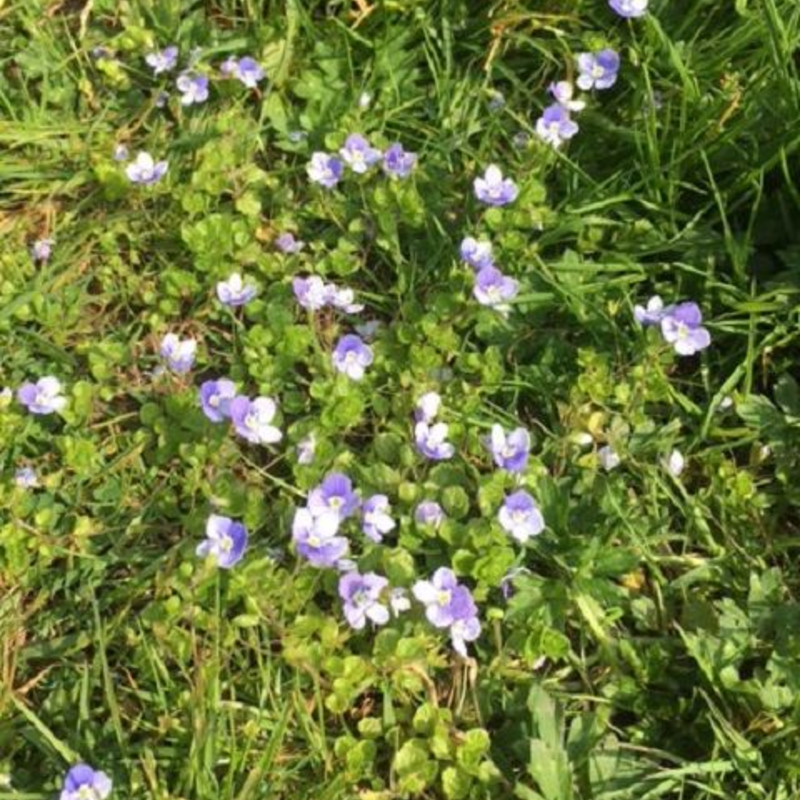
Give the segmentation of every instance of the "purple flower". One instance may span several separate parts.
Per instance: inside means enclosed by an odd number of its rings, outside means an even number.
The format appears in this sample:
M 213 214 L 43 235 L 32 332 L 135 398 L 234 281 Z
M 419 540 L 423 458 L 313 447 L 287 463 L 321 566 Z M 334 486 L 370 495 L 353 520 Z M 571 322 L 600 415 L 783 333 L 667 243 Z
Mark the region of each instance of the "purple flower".
M 321 309 L 328 304 L 331 293 L 328 286 L 324 283 L 320 277 L 311 275 L 308 278 L 298 277 L 293 278 L 293 291 L 298 302 L 301 306 L 309 310 L 314 311 Z
M 441 405 L 441 396 L 435 392 L 427 392 L 420 397 L 417 401 L 414 414 L 416 422 L 420 422 L 429 423 L 434 420 L 438 413 Z
M 335 472 L 328 475 L 319 486 L 311 490 L 308 497 L 308 510 L 316 517 L 331 514 L 342 520 L 356 512 L 360 505 L 360 500 L 353 488 L 351 480 L 342 473 Z
M 608 472 L 611 471 L 620 465 L 621 459 L 614 449 L 609 445 L 604 445 L 597 451 L 598 460 L 603 469 Z
M 315 456 L 316 439 L 313 433 L 310 433 L 299 442 L 296 447 L 297 458 L 298 464 L 304 465 L 308 465 L 313 463 Z
M 242 557 L 247 546 L 248 538 L 247 530 L 243 524 L 224 516 L 212 514 L 208 519 L 206 527 L 206 539 L 197 546 L 196 555 L 204 558 L 210 555 L 215 559 L 218 567 L 227 569 L 235 565 Z
M 415 522 L 419 525 L 430 525 L 437 529 L 447 517 L 442 508 L 437 502 L 428 500 L 420 502 L 415 509 L 414 516 Z
M 492 250 L 492 242 L 485 240 L 479 241 L 470 236 L 463 239 L 460 246 L 460 255 L 461 259 L 475 269 L 480 270 L 484 268 L 494 266 Z
M 167 171 L 168 165 L 166 160 L 155 162 L 150 154 L 146 152 L 139 152 L 135 160 L 128 165 L 125 170 L 127 176 L 131 182 L 144 185 L 151 185 L 160 180 Z
M 502 312 L 508 311 L 509 307 L 507 302 L 515 297 L 519 289 L 519 285 L 516 280 L 505 275 L 491 265 L 481 269 L 476 275 L 473 293 L 478 302 Z
M 377 625 L 385 625 L 389 620 L 389 611 L 386 605 L 380 603 L 380 595 L 388 585 L 388 579 L 371 572 L 362 575 L 357 572 L 349 572 L 340 578 L 338 590 L 343 603 L 344 614 L 350 626 L 357 630 L 363 629 L 368 619 Z
M 329 189 L 335 187 L 343 175 L 343 163 L 336 157 L 323 152 L 313 152 L 311 160 L 306 167 L 307 173 L 311 181 Z
M 514 201 L 518 194 L 518 189 L 512 179 L 503 177 L 501 170 L 497 166 L 492 164 L 486 170 L 483 177 L 477 177 L 474 181 L 474 192 L 478 200 L 492 206 L 504 206 Z
M 348 541 L 345 537 L 337 536 L 339 525 L 339 519 L 337 515 L 329 513 L 315 516 L 306 508 L 296 509 L 292 527 L 292 537 L 299 554 L 315 567 L 334 567 L 340 559 L 344 557 L 348 549 Z
M 612 49 L 604 49 L 595 54 L 586 52 L 579 54 L 577 59 L 578 67 L 580 73 L 576 82 L 579 88 L 585 91 L 593 89 L 604 90 L 612 87 L 616 82 L 620 65 L 620 58 L 617 52 Z
M 298 253 L 304 248 L 305 244 L 303 241 L 297 240 L 291 232 L 283 232 L 275 240 L 275 246 L 281 251 L 286 254 L 294 254 Z
M 257 292 L 256 287 L 250 284 L 245 284 L 241 276 L 238 272 L 232 274 L 227 281 L 222 281 L 217 283 L 216 288 L 217 297 L 222 303 L 231 307 L 238 307 L 244 305 L 256 296 Z
M 480 635 L 480 625 L 477 619 L 477 608 L 469 590 L 458 583 L 454 573 L 448 568 L 443 567 L 436 570 L 431 581 L 417 581 L 412 589 L 415 598 L 426 606 L 426 617 L 433 626 L 439 628 L 450 628 L 451 637 L 454 647 L 462 656 L 466 656 L 466 641 L 472 641 Z
M 528 460 L 530 447 L 530 436 L 527 430 L 521 427 L 516 429 L 507 435 L 499 424 L 494 424 L 492 429 L 488 444 L 495 463 L 499 467 L 510 472 L 522 472 L 526 468 Z
M 195 358 L 197 343 L 192 337 L 181 341 L 175 333 L 169 333 L 164 336 L 161 342 L 160 350 L 160 354 L 167 362 L 168 367 L 175 372 L 180 373 L 188 372 L 192 368 Z
M 14 481 L 15 485 L 21 488 L 34 488 L 39 486 L 39 481 L 35 471 L 32 467 L 27 466 L 25 467 L 21 467 L 16 470 L 14 476 Z
M 213 422 L 222 422 L 230 417 L 230 403 L 236 396 L 236 387 L 233 381 L 226 379 L 204 381 L 200 386 L 199 393 L 202 410 L 206 417 Z
M 498 513 L 498 520 L 503 529 L 519 542 L 524 543 L 530 538 L 536 536 L 544 530 L 544 519 L 534 499 L 525 490 L 519 490 L 507 496 Z
M 579 127 L 571 118 L 568 110 L 558 102 L 546 108 L 536 124 L 536 132 L 541 139 L 555 148 L 560 147 L 563 142 L 568 140 L 577 134 Z
M 33 383 L 29 382 L 22 385 L 17 392 L 17 397 L 20 403 L 25 406 L 30 413 L 41 415 L 50 414 L 62 410 L 66 404 L 66 398 L 61 394 L 62 388 L 60 381 L 56 378 L 51 376 L 46 376 Z
M 257 84 L 266 76 L 263 69 L 253 57 L 245 56 L 238 60 L 232 57 L 227 60 L 223 65 L 222 70 L 226 75 L 231 75 L 237 79 L 246 87 L 252 89 L 257 87 Z
M 634 317 L 636 321 L 643 325 L 656 325 L 660 323 L 664 316 L 672 312 L 675 306 L 669 306 L 665 307 L 662 300 L 659 296 L 653 296 L 648 302 L 646 308 L 638 304 L 634 306 Z
M 53 239 L 46 238 L 35 241 L 31 247 L 30 253 L 33 260 L 41 263 L 45 263 L 51 258 L 52 247 L 55 243 Z
M 551 83 L 548 90 L 558 104 L 568 111 L 580 112 L 585 108 L 586 104 L 583 100 L 574 100 L 574 88 L 572 83 L 568 81 L 558 81 L 560 82 Z
M 378 162 L 382 157 L 381 151 L 372 147 L 366 138 L 360 134 L 355 133 L 348 136 L 343 147 L 339 150 L 339 154 L 343 160 L 350 168 L 354 173 L 361 174 L 366 173 L 370 166 Z
M 209 95 L 208 86 L 208 79 L 205 75 L 191 73 L 187 71 L 180 74 L 176 81 L 176 85 L 181 95 L 181 104 L 185 106 L 202 103 L 207 100 Z
M 252 400 L 245 396 L 240 395 L 231 400 L 229 405 L 230 417 L 236 432 L 242 437 L 255 444 L 275 444 L 283 438 L 280 430 L 271 424 L 275 416 L 277 409 L 275 401 L 268 397 L 258 397 Z
M 417 156 L 414 152 L 406 152 L 400 143 L 394 143 L 388 147 L 383 156 L 383 170 L 387 175 L 401 179 L 406 177 L 411 173 L 417 161 Z
M 364 376 L 366 367 L 373 363 L 374 358 L 371 348 L 363 342 L 361 338 L 353 334 L 349 334 L 342 337 L 337 344 L 332 355 L 333 365 L 336 370 L 353 380 L 361 380 Z
M 394 529 L 397 525 L 390 515 L 390 505 L 387 496 L 378 493 L 367 499 L 362 506 L 363 517 L 362 522 L 362 530 L 367 537 L 374 542 L 379 543 L 383 540 L 383 535 Z
M 702 326 L 702 313 L 698 305 L 692 302 L 685 302 L 677 305 L 667 314 L 663 317 L 660 323 L 663 338 L 674 347 L 676 354 L 684 356 L 690 356 L 708 347 L 712 341 L 707 329 Z
M 649 0 L 609 0 L 609 4 L 613 11 L 623 18 L 638 18 L 644 16 L 647 10 Z
M 129 156 L 129 150 L 127 146 L 122 143 L 118 143 L 114 148 L 112 153 L 112 157 L 114 161 L 121 162 L 128 160 Z
M 81 763 L 72 767 L 66 774 L 59 800 L 104 800 L 110 795 L 112 788 L 112 780 L 103 772 L 95 769 L 85 764 Z
M 145 56 L 145 61 L 153 70 L 153 75 L 158 75 L 164 72 L 171 71 L 175 66 L 177 62 L 178 50 L 177 46 L 167 46 L 164 50 L 150 53 Z
M 448 434 L 448 425 L 444 423 L 438 423 L 431 426 L 426 422 L 417 422 L 415 426 L 415 441 L 417 449 L 424 456 L 432 460 L 446 460 L 453 457 L 455 450 L 454 446 L 445 440 Z

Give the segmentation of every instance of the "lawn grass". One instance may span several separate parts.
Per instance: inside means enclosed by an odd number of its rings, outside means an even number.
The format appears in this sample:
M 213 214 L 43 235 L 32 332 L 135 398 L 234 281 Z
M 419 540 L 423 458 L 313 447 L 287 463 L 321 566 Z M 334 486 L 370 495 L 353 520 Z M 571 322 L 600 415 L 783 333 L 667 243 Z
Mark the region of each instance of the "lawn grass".
M 56 374 L 70 400 L 60 415 L 35 417 L 11 397 L 0 401 L 0 799 L 55 797 L 70 766 L 83 760 L 113 777 L 115 798 L 267 799 L 520 798 L 524 800 L 792 800 L 800 795 L 800 656 L 797 551 L 800 541 L 798 341 L 800 337 L 800 6 L 793 0 L 653 0 L 644 20 L 620 20 L 603 0 L 384 0 L 380 2 L 8 1 L 0 11 L 0 388 Z M 483 632 L 462 659 L 417 608 L 379 630 L 351 631 L 342 615 L 334 571 L 309 568 L 291 545 L 292 514 L 313 487 L 334 469 L 348 473 L 364 494 L 388 494 L 398 527 L 377 547 L 353 531 L 354 559 L 404 588 L 448 565 L 473 589 Z M 617 48 L 623 63 L 615 88 L 592 95 L 577 137 L 558 151 L 537 140 L 535 129 L 551 81 L 574 75 L 577 52 Z M 534 447 L 523 481 L 542 509 L 547 531 L 522 547 L 497 526 L 496 511 L 514 482 L 491 465 L 483 440 L 494 423 L 530 429 Z M 411 179 L 350 178 L 330 193 L 310 185 L 305 168 L 313 150 L 336 151 L 353 130 L 419 154 Z M 252 446 L 204 418 L 196 396 L 200 382 L 229 375 L 245 393 L 278 397 L 284 440 L 274 448 Z M 707 351 L 683 360 L 633 319 L 633 307 L 654 295 L 699 303 L 713 340 Z M 491 237 L 502 265 L 522 286 L 507 318 L 474 302 L 471 270 L 457 259 L 464 235 Z M 143 55 L 172 43 L 214 77 L 208 102 L 181 108 L 171 74 L 153 77 Z M 457 457 L 435 465 L 414 451 L 412 413 L 418 396 L 439 391 Z M 252 538 L 243 562 L 225 571 L 194 556 L 210 512 L 244 521 Z M 310 272 L 355 288 L 361 315 L 307 314 L 292 296 L 291 277 Z M 374 362 L 362 383 L 333 374 L 329 355 L 338 338 L 364 319 L 379 319 Z M 166 178 L 150 188 L 131 185 L 112 153 L 118 143 L 170 160 Z M 472 195 L 472 179 L 496 162 L 521 188 L 514 205 L 486 211 Z M 160 368 L 159 341 L 168 330 L 200 342 L 194 371 L 180 376 Z M 259 297 L 235 312 L 217 302 L 213 286 L 237 270 L 259 281 Z M 250 54 L 266 67 L 267 79 L 251 92 L 214 71 L 227 56 Z M 422 499 L 438 499 L 450 518 L 437 532 L 413 522 Z M 298 256 L 277 254 L 273 239 L 288 229 L 308 244 Z M 314 464 L 299 464 L 293 447 L 312 430 L 318 440 Z M 56 241 L 46 264 L 31 260 L 30 245 L 45 236 Z M 601 469 L 597 451 L 609 443 L 623 459 L 615 471 Z M 26 490 L 13 479 L 18 467 L 33 466 L 42 485 Z M 674 449 L 687 460 L 680 476 L 663 466 Z M 499 586 L 512 569 L 520 569 L 508 599 Z M 155 103 L 162 87 L 173 95 L 165 109 Z

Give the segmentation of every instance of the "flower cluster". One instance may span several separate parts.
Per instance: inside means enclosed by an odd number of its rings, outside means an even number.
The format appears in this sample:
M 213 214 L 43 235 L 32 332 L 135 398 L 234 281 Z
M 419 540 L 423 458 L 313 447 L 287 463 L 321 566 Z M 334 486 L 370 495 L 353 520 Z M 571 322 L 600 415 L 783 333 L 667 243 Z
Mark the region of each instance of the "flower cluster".
M 415 408 L 415 441 L 417 449 L 424 457 L 435 461 L 451 459 L 455 452 L 454 446 L 446 441 L 449 430 L 448 425 L 442 422 L 431 424 L 438 414 L 441 403 L 441 397 L 436 392 L 429 392 L 419 399 Z
M 199 397 L 202 411 L 211 422 L 220 423 L 229 420 L 237 434 L 253 444 L 267 445 L 279 442 L 283 436 L 282 432 L 272 424 L 277 412 L 277 404 L 272 398 L 263 396 L 253 398 L 238 394 L 234 383 L 226 378 L 204 381 L 199 388 Z
M 503 274 L 495 265 L 494 260 L 492 242 L 485 240 L 477 240 L 469 235 L 463 239 L 460 246 L 460 253 L 461 259 L 475 270 L 475 277 L 473 289 L 473 294 L 480 304 L 494 309 L 506 315 L 510 309 L 509 303 L 518 293 L 520 284 L 516 280 Z
M 293 280 L 293 292 L 298 303 L 304 308 L 311 311 L 317 311 L 329 306 L 350 313 L 357 313 L 363 310 L 364 306 L 354 302 L 354 291 L 350 288 L 339 288 L 335 283 L 326 283 L 318 276 L 313 275 L 306 277 L 297 276 Z

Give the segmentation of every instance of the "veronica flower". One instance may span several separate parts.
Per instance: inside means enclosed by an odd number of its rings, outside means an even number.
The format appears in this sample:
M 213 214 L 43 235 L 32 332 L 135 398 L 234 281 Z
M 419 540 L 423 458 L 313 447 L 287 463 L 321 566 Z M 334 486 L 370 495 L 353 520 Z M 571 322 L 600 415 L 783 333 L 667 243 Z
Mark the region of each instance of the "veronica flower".
M 295 239 L 294 235 L 290 232 L 283 232 L 275 239 L 275 246 L 285 254 L 295 254 L 300 252 L 305 246 L 305 242 Z
M 451 637 L 454 647 L 462 656 L 466 656 L 466 641 L 472 641 L 480 635 L 480 625 L 477 619 L 477 608 L 469 590 L 458 583 L 455 574 L 448 568 L 443 567 L 436 570 L 430 581 L 417 581 L 412 588 L 412 592 L 417 600 L 425 605 L 427 619 L 436 628 L 450 628 Z
M 544 529 L 544 519 L 534 499 L 525 490 L 519 490 L 507 496 L 498 513 L 498 520 L 503 529 L 519 542 L 524 543 L 530 538 L 539 535 Z
M 135 160 L 128 165 L 125 170 L 127 176 L 131 182 L 144 185 L 151 185 L 160 180 L 167 171 L 168 165 L 166 160 L 155 162 L 150 154 L 146 152 L 139 152 Z
M 354 490 L 350 478 L 342 473 L 335 472 L 328 475 L 319 486 L 311 490 L 308 497 L 308 510 L 315 516 L 321 516 L 331 514 L 342 520 L 355 513 L 360 505 L 360 499 Z
M 204 381 L 201 385 L 199 391 L 201 407 L 204 414 L 211 422 L 222 422 L 230 417 L 230 403 L 236 396 L 236 387 L 233 381 L 226 379 Z
M 647 11 L 649 0 L 609 0 L 609 4 L 613 11 L 623 18 L 638 18 L 644 16 Z
M 226 569 L 230 568 L 240 561 L 247 546 L 248 534 L 244 525 L 224 516 L 212 514 L 208 519 L 206 526 L 206 539 L 197 546 L 196 555 L 204 558 L 210 555 L 215 559 L 218 567 Z
M 417 401 L 414 414 L 416 422 L 430 423 L 438 414 L 441 404 L 441 396 L 435 392 L 427 392 L 420 397 Z
M 340 559 L 344 557 L 348 549 L 348 540 L 344 537 L 336 535 L 339 527 L 339 518 L 334 514 L 327 513 L 315 517 L 308 509 L 302 508 L 296 510 L 292 526 L 292 537 L 299 554 L 315 567 L 334 567 Z
M 364 376 L 366 368 L 373 363 L 374 358 L 371 348 L 363 342 L 361 338 L 353 334 L 349 334 L 342 337 L 337 344 L 332 355 L 333 365 L 336 370 L 353 380 L 361 380 Z
M 310 180 L 326 188 L 333 188 L 338 183 L 342 176 L 343 172 L 343 163 L 336 157 L 323 152 L 313 152 L 310 163 L 305 167 Z
M 29 382 L 22 385 L 17 392 L 17 397 L 20 403 L 25 406 L 30 413 L 41 415 L 50 414 L 62 410 L 66 404 L 66 398 L 61 394 L 62 388 L 60 381 L 56 378 L 51 376 L 46 376 L 33 383 Z
M 357 630 L 363 629 L 368 620 L 377 625 L 385 625 L 389 620 L 389 610 L 380 600 L 380 595 L 388 585 L 388 579 L 371 572 L 362 575 L 357 572 L 350 572 L 340 577 L 338 591 L 343 603 L 343 609 L 345 617 L 351 627 Z
M 672 345 L 678 355 L 687 356 L 692 355 L 708 347 L 711 342 L 710 332 L 702 326 L 702 313 L 698 305 L 692 302 L 684 302 L 673 307 L 661 320 L 660 325 L 663 338 Z
M 605 471 L 611 471 L 620 465 L 621 459 L 614 449 L 609 445 L 605 445 L 598 449 L 598 461 Z
M 145 56 L 145 61 L 152 69 L 154 75 L 158 75 L 164 72 L 170 71 L 175 68 L 177 62 L 178 52 L 177 46 L 168 46 L 163 50 L 150 53 Z
M 551 83 L 548 90 L 555 100 L 560 105 L 569 112 L 579 112 L 584 109 L 586 105 L 585 101 L 573 99 L 574 95 L 574 88 L 572 83 L 568 81 L 558 81 L 560 82 Z
M 442 508 L 437 502 L 428 500 L 420 502 L 415 509 L 414 516 L 415 522 L 419 525 L 431 525 L 437 530 L 442 523 L 447 518 Z
M 666 314 L 670 313 L 674 309 L 674 305 L 665 307 L 662 300 L 659 296 L 653 296 L 648 302 L 646 308 L 638 304 L 634 306 L 634 317 L 636 321 L 643 325 L 655 325 L 659 324 Z
M 400 143 L 394 143 L 387 148 L 383 155 L 383 170 L 388 176 L 400 179 L 407 177 L 413 169 L 417 161 L 417 155 L 412 152 L 405 151 L 403 147 Z
M 176 80 L 176 85 L 181 95 L 181 104 L 186 106 L 203 103 L 209 97 L 208 80 L 206 76 L 189 72 L 182 72 Z
M 390 589 L 389 602 L 391 612 L 397 617 L 402 613 L 409 610 L 411 607 L 411 603 L 406 590 L 403 588 L 398 587 Z
M 232 76 L 239 80 L 244 86 L 251 89 L 256 88 L 258 84 L 266 76 L 263 69 L 253 57 L 246 56 L 238 59 L 232 57 L 226 60 L 222 66 L 221 70 L 224 74 Z
M 34 242 L 30 251 L 32 259 L 37 262 L 45 263 L 50 259 L 54 242 L 55 243 L 53 239 L 45 238 L 47 239 L 40 239 Z
M 597 53 L 591 53 L 585 52 L 578 55 L 577 61 L 580 74 L 576 82 L 579 88 L 585 91 L 593 89 L 604 90 L 612 87 L 616 82 L 620 65 L 620 58 L 617 52 L 610 48 L 602 50 Z
M 297 277 L 293 279 L 293 291 L 298 302 L 301 306 L 309 310 L 316 311 L 328 304 L 330 296 L 328 286 L 324 283 L 320 277 L 312 275 L 307 278 Z
M 129 156 L 129 150 L 127 146 L 122 143 L 118 143 L 114 148 L 112 153 L 112 157 L 114 161 L 121 162 L 128 160 Z
M 241 276 L 238 272 L 232 274 L 227 281 L 222 281 L 217 283 L 216 288 L 217 297 L 222 303 L 231 307 L 238 307 L 244 305 L 256 296 L 257 292 L 256 287 L 250 284 L 245 284 Z
M 382 157 L 381 151 L 371 146 L 366 138 L 360 134 L 355 133 L 348 136 L 343 147 L 339 150 L 339 154 L 343 160 L 350 168 L 354 173 L 361 174 L 366 173 L 370 166 L 378 162 Z
M 568 110 L 559 103 L 555 103 L 545 109 L 536 124 L 536 132 L 541 139 L 555 148 L 560 147 L 563 142 L 569 140 L 578 133 L 579 127 L 571 118 Z
M 166 361 L 169 368 L 175 372 L 180 373 L 188 372 L 192 368 L 195 358 L 197 343 L 194 339 L 190 338 L 181 341 L 175 333 L 168 333 L 162 338 L 160 349 L 160 354 Z
M 477 177 L 474 181 L 474 193 L 478 200 L 492 206 L 504 206 L 514 201 L 518 195 L 518 189 L 512 179 L 503 177 L 501 170 L 495 165 L 491 164 L 486 170 L 483 177 Z
M 460 246 L 460 255 L 461 259 L 475 269 L 480 270 L 484 268 L 494 266 L 492 247 L 492 242 L 485 240 L 479 241 L 470 236 L 463 239 Z
M 39 480 L 34 469 L 29 466 L 21 467 L 16 470 L 14 476 L 14 481 L 15 485 L 21 488 L 34 488 L 39 486 Z
M 515 297 L 519 289 L 519 285 L 516 280 L 505 275 L 491 265 L 483 268 L 476 274 L 473 294 L 479 303 L 502 312 L 507 312 L 510 308 L 507 302 Z
M 316 439 L 313 433 L 310 433 L 297 444 L 296 449 L 298 463 L 302 465 L 308 465 L 313 463 L 315 456 Z
M 330 283 L 327 288 L 330 298 L 330 303 L 335 307 L 348 313 L 358 313 L 364 309 L 364 304 L 359 304 L 354 302 L 354 290 L 350 288 L 344 288 L 340 289 Z
M 684 470 L 685 466 L 685 458 L 679 450 L 673 449 L 668 457 L 664 460 L 664 466 L 671 475 L 676 478 L 680 476 Z
M 455 450 L 454 446 L 445 440 L 448 434 L 448 425 L 444 423 L 438 423 L 432 426 L 425 422 L 417 422 L 415 426 L 415 441 L 417 449 L 424 456 L 432 460 L 446 460 L 453 457 Z
M 108 775 L 85 764 L 79 763 L 71 768 L 66 774 L 59 800 L 104 800 L 110 795 L 112 788 L 112 782 Z
M 507 435 L 499 424 L 494 424 L 492 429 L 488 444 L 495 463 L 499 467 L 510 472 L 523 472 L 527 465 L 531 443 L 528 431 L 521 426 Z
M 275 444 L 283 438 L 280 430 L 271 424 L 275 416 L 277 409 L 275 401 L 268 397 L 258 397 L 252 400 L 245 396 L 238 396 L 229 402 L 230 417 L 236 432 L 249 441 L 256 444 Z
M 394 529 L 397 525 L 390 515 L 390 504 L 387 496 L 380 494 L 376 494 L 366 500 L 362 507 L 363 518 L 362 523 L 362 530 L 367 537 L 374 542 L 379 543 L 383 540 L 383 535 Z

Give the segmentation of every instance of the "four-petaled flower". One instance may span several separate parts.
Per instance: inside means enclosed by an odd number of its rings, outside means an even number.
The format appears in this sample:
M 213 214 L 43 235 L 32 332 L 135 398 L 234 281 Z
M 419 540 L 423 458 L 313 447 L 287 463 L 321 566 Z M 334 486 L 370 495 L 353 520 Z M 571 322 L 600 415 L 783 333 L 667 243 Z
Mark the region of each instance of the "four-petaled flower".
M 125 170 L 127 176 L 131 182 L 143 185 L 152 185 L 161 179 L 167 171 L 168 165 L 166 160 L 155 162 L 149 153 L 143 151 L 138 153 L 135 160 L 128 164 Z
M 168 46 L 163 50 L 150 53 L 145 56 L 145 61 L 152 69 L 154 75 L 158 75 L 164 72 L 171 71 L 175 66 L 177 62 L 178 50 L 177 46 Z
M 232 76 L 239 80 L 242 84 L 248 88 L 256 88 L 258 83 L 265 77 L 264 70 L 253 57 L 246 56 L 239 59 L 230 56 L 222 65 L 220 69 L 222 73 L 228 76 Z
M 290 232 L 282 232 L 275 240 L 274 244 L 280 251 L 286 254 L 294 254 L 298 253 L 304 248 L 305 244 L 303 241 L 295 239 L 294 235 Z
M 188 372 L 192 368 L 195 358 L 197 343 L 194 339 L 190 338 L 181 341 L 175 333 L 168 333 L 162 338 L 160 349 L 160 354 L 166 361 L 169 368 L 175 372 L 180 373 Z
M 52 247 L 54 243 L 53 239 L 46 238 L 35 241 L 31 247 L 30 253 L 33 260 L 41 263 L 45 263 L 51 258 Z
M 366 368 L 373 363 L 374 357 L 371 349 L 359 336 L 352 334 L 347 334 L 340 339 L 335 348 L 332 355 L 333 366 L 339 372 L 344 374 L 352 380 L 361 380 L 364 376 Z
M 369 539 L 377 543 L 381 542 L 384 535 L 395 528 L 396 524 L 390 515 L 390 504 L 387 496 L 382 494 L 376 494 L 367 499 L 362 505 L 362 530 Z
M 431 426 L 428 422 L 416 422 L 415 429 L 415 441 L 418 451 L 426 457 L 432 460 L 446 460 L 453 457 L 455 450 L 454 446 L 446 440 L 448 433 L 448 425 L 444 423 L 438 423 Z
M 477 272 L 473 289 L 473 294 L 480 304 L 493 308 L 501 312 L 507 312 L 509 308 L 508 301 L 514 298 L 518 292 L 520 286 L 516 280 L 505 275 L 493 266 L 486 266 Z
M 86 764 L 81 763 L 72 767 L 66 774 L 59 800 L 104 800 L 110 795 L 112 788 L 112 781 L 106 773 L 94 769 Z
M 314 152 L 309 163 L 305 167 L 310 180 L 326 188 L 333 188 L 338 183 L 342 176 L 344 167 L 342 161 L 335 157 L 324 152 Z
M 336 535 L 339 527 L 339 517 L 329 512 L 315 517 L 308 508 L 301 508 L 296 510 L 292 526 L 292 537 L 299 554 L 315 567 L 326 568 L 334 567 L 346 554 L 348 549 L 348 540 L 344 537 Z
M 587 91 L 593 88 L 600 90 L 608 89 L 615 84 L 620 66 L 620 58 L 617 52 L 610 48 L 594 53 L 585 52 L 578 55 L 577 61 L 580 74 L 576 82 L 580 89 Z
M 202 74 L 198 74 L 187 71 L 180 74 L 176 81 L 176 85 L 181 95 L 181 104 L 185 106 L 202 103 L 207 100 L 209 95 L 208 84 L 208 78 Z
M 494 263 L 492 249 L 492 243 L 487 240 L 477 240 L 470 236 L 463 238 L 460 247 L 460 255 L 461 259 L 475 269 L 479 270 L 489 267 L 493 267 Z
M 245 526 L 241 523 L 224 516 L 213 514 L 208 517 L 206 528 L 206 539 L 199 544 L 196 549 L 196 555 L 204 558 L 210 555 L 215 559 L 218 567 L 228 569 L 235 565 L 242 557 L 247 546 L 248 536 Z
M 222 422 L 230 417 L 230 403 L 237 396 L 236 387 L 233 381 L 226 379 L 204 381 L 200 386 L 199 393 L 202 411 L 211 422 Z
M 507 435 L 499 424 L 494 424 L 492 429 L 488 444 L 495 463 L 499 467 L 510 472 L 522 472 L 526 468 L 531 444 L 529 432 L 525 428 L 519 427 Z
M 660 322 L 662 336 L 664 340 L 673 345 L 674 350 L 678 355 L 687 356 L 692 355 L 708 347 L 711 342 L 710 334 L 706 328 L 702 326 L 702 313 L 698 305 L 693 302 L 684 302 L 673 307 L 663 317 Z
M 441 404 L 441 396 L 437 393 L 432 391 L 424 394 L 418 399 L 415 408 L 414 415 L 416 422 L 420 422 L 429 423 L 435 419 L 438 414 Z
M 353 133 L 348 136 L 343 147 L 339 150 L 339 154 L 343 160 L 350 168 L 354 172 L 358 174 L 364 174 L 374 164 L 381 160 L 383 155 L 380 150 L 372 147 L 364 136 L 358 133 Z
M 230 417 L 236 432 L 242 437 L 255 444 L 274 444 L 282 439 L 282 432 L 271 423 L 277 411 L 277 406 L 274 400 L 268 397 L 257 397 L 252 400 L 245 396 L 240 395 L 230 401 L 229 409 Z
M 217 283 L 216 288 L 217 297 L 222 303 L 231 307 L 238 307 L 244 305 L 256 296 L 257 290 L 254 285 L 245 283 L 240 273 L 236 272 L 231 275 L 227 281 L 221 281 Z
M 518 189 L 511 178 L 504 178 L 500 168 L 493 164 L 487 167 L 483 177 L 477 177 L 474 181 L 474 193 L 478 200 L 492 206 L 504 206 L 514 201 L 518 195 Z
M 440 504 L 434 501 L 428 500 L 419 503 L 415 508 L 414 517 L 416 523 L 420 525 L 430 525 L 436 529 L 439 527 L 446 518 L 446 516 Z
M 308 497 L 308 510 L 316 517 L 333 514 L 337 519 L 344 519 L 356 512 L 360 505 L 360 500 L 348 476 L 342 473 L 335 472 L 328 474 L 320 485 L 311 490 Z
M 498 513 L 498 520 L 503 529 L 519 542 L 524 543 L 530 538 L 536 536 L 544 530 L 544 519 L 533 497 L 524 490 L 519 490 L 506 497 Z
M 609 4 L 613 11 L 623 18 L 638 18 L 644 16 L 647 11 L 649 0 L 609 0 Z
M 387 148 L 383 155 L 383 170 L 389 176 L 401 179 L 407 177 L 413 169 L 417 161 L 417 155 L 412 152 L 405 151 L 403 147 L 400 143 L 394 143 Z
M 30 413 L 41 415 L 50 414 L 62 410 L 66 404 L 66 398 L 61 394 L 62 388 L 60 381 L 51 375 L 40 378 L 36 383 L 27 382 L 18 389 L 17 397 L 21 404 L 25 406 Z
M 569 110 L 560 103 L 554 103 L 547 107 L 536 122 L 536 132 L 541 139 L 555 148 L 560 147 L 562 143 L 574 137 L 578 132 L 579 126 L 570 116 Z
M 634 307 L 634 317 L 636 321 L 643 325 L 655 325 L 660 323 L 664 316 L 672 311 L 675 306 L 669 306 L 665 307 L 662 298 L 656 295 L 650 298 L 646 307 L 637 304 Z
M 388 622 L 390 616 L 388 607 L 379 601 L 381 594 L 388 585 L 387 579 L 374 573 L 359 574 L 356 570 L 343 574 L 339 581 L 338 591 L 343 603 L 343 609 L 345 617 L 352 628 L 359 630 L 364 628 L 368 620 L 377 625 L 382 625 Z
M 330 302 L 331 293 L 329 289 L 329 285 L 325 284 L 319 276 L 313 275 L 306 278 L 302 277 L 295 277 L 293 280 L 293 291 L 298 302 L 301 306 L 309 310 L 314 311 L 321 309 Z
M 585 101 L 574 99 L 574 88 L 572 83 L 568 81 L 560 81 L 549 84 L 548 90 L 559 105 L 569 112 L 573 111 L 578 112 L 582 111 L 586 105 Z

